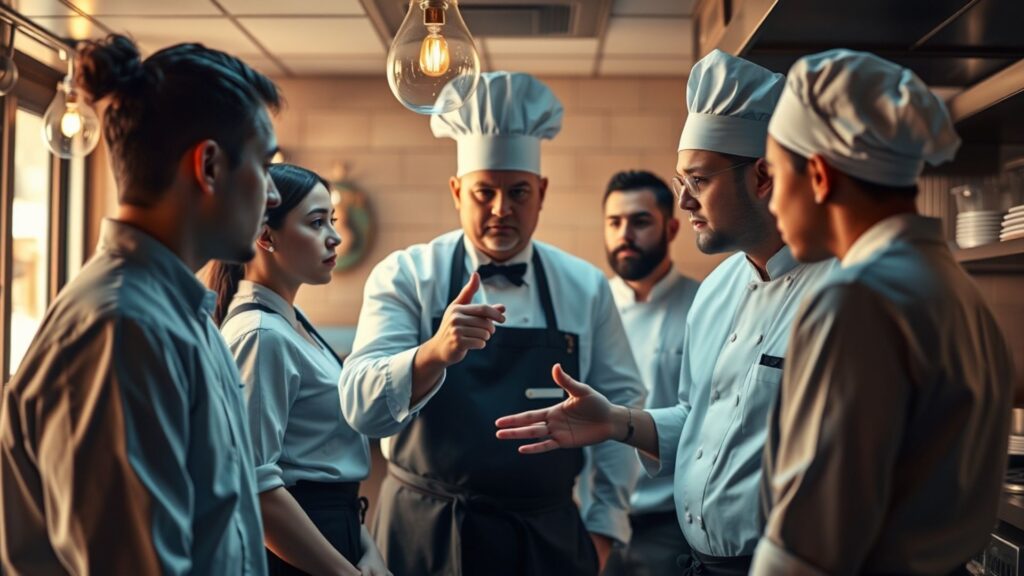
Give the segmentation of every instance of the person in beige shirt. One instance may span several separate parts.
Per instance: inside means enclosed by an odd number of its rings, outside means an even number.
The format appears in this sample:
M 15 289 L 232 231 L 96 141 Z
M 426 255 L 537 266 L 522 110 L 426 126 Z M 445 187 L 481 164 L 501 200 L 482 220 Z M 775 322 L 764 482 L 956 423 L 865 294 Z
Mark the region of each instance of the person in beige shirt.
M 770 207 L 786 242 L 802 262 L 837 256 L 842 266 L 804 302 L 795 322 L 780 397 L 771 418 L 764 462 L 767 523 L 751 569 L 753 575 L 890 574 L 921 575 L 966 574 L 965 563 L 983 547 L 994 524 L 1006 458 L 1013 370 L 1007 345 L 977 288 L 951 256 L 939 221 L 916 214 L 916 182 L 925 161 L 935 164 L 951 159 L 960 143 L 944 106 L 912 72 L 868 53 L 835 50 L 802 58 L 793 67 L 770 124 L 767 157 L 775 188 Z

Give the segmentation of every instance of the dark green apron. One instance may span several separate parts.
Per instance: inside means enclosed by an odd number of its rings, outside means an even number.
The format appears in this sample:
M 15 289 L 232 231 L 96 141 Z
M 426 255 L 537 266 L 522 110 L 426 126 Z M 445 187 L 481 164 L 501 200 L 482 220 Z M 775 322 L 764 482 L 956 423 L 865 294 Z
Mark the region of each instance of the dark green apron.
M 448 368 L 443 386 L 404 430 L 392 437 L 389 474 L 382 484 L 374 532 L 389 569 L 397 576 L 444 575 L 522 576 L 543 574 L 596 575 L 597 555 L 572 498 L 572 488 L 584 461 L 581 449 L 560 450 L 541 455 L 520 455 L 516 449 L 522 443 L 496 440 L 495 420 L 504 415 L 550 406 L 560 399 L 529 399 L 526 389 L 555 387 L 550 375 L 552 365 L 559 362 L 568 374 L 579 378 L 578 335 L 559 330 L 546 277 L 539 255 L 535 250 L 532 261 L 547 328 L 498 328 L 484 349 L 470 351 L 462 362 Z M 448 303 L 455 299 L 464 282 L 464 246 L 461 240 L 456 245 L 450 276 Z M 435 317 L 432 329 L 437 330 L 442 319 Z

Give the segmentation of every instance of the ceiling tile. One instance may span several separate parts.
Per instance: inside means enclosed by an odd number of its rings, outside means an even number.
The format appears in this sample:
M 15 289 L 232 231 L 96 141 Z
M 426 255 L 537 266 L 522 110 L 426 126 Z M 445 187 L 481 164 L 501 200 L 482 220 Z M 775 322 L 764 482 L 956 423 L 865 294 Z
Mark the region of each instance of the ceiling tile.
M 522 72 L 539 75 L 589 76 L 593 73 L 594 59 L 586 57 L 567 58 L 560 55 L 505 56 L 504 56 L 491 55 L 490 59 L 491 69 L 500 70 Z
M 384 54 L 379 56 L 317 57 L 290 56 L 283 58 L 283 62 L 295 75 L 306 76 L 359 75 L 370 75 L 379 76 L 383 79 L 386 66 L 386 58 Z
M 350 18 L 337 17 L 333 18 L 240 18 L 239 22 L 269 51 L 280 57 L 291 55 L 386 55 L 386 50 L 368 18 Z
M 28 17 L 45 16 L 74 16 L 76 13 L 58 0 L 14 0 L 9 3 L 11 7 L 23 15 Z
M 486 38 L 486 49 L 488 54 L 523 55 L 557 55 L 561 57 L 568 56 L 594 56 L 598 50 L 598 39 L 521 39 L 499 38 Z
M 289 0 L 285 2 L 278 0 L 219 0 L 219 2 L 227 11 L 236 16 L 259 15 L 357 15 L 364 16 L 365 12 L 359 0 Z
M 266 75 L 275 77 L 285 75 L 284 70 L 279 66 L 273 60 L 262 54 L 242 54 L 236 56 L 252 68 Z
M 696 0 L 615 0 L 612 10 L 612 16 L 691 16 Z
M 186 16 L 209 15 L 221 15 L 220 11 L 210 0 L 175 0 L 171 1 L 139 0 L 70 0 L 75 6 L 87 14 L 98 16 Z
M 251 54 L 259 52 L 259 48 L 227 17 L 211 18 L 151 18 L 105 17 L 97 19 L 114 31 L 129 33 L 148 54 L 164 47 L 183 42 L 199 42 L 211 48 L 217 49 L 233 54 Z
M 624 55 L 690 56 L 693 52 L 692 29 L 692 20 L 684 18 L 611 18 L 605 39 L 604 54 Z
M 684 77 L 688 75 L 694 63 L 692 58 L 688 57 L 674 58 L 637 57 L 615 58 L 604 57 L 599 64 L 599 75 L 604 76 L 653 76 Z
M 106 35 L 107 31 L 89 19 L 81 16 L 65 17 L 37 17 L 31 18 L 34 22 L 59 37 L 79 40 L 100 38 Z

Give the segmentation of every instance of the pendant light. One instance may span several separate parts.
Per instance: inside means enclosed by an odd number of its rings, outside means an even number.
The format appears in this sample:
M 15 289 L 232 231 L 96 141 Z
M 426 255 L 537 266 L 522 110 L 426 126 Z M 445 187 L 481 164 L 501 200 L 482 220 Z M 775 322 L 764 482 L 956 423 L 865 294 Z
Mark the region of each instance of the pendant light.
M 68 58 L 68 73 L 58 85 L 56 93 L 43 118 L 43 139 L 53 153 L 62 158 L 84 157 L 94 150 L 100 139 L 101 123 L 95 111 L 85 101 L 84 96 L 74 84 L 74 58 Z M 66 54 L 62 52 L 62 57 L 67 58 Z
M 408 12 L 391 45 L 387 60 L 387 78 L 393 94 L 406 108 L 421 114 L 438 114 L 457 109 L 475 92 L 480 76 L 480 59 L 472 38 L 459 12 L 457 0 L 410 0 Z

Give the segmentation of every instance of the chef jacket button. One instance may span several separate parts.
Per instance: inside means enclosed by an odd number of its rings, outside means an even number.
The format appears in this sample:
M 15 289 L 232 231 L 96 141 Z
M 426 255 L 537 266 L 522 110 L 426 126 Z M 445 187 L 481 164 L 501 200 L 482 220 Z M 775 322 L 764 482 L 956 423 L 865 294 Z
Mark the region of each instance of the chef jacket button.
M 702 448 L 698 448 L 698 449 L 696 452 L 696 459 L 698 460 L 702 458 L 703 452 Z
M 792 282 L 793 278 L 792 276 L 786 276 L 785 278 L 785 282 L 788 284 Z
M 758 344 L 762 343 L 763 339 L 763 335 L 758 335 L 756 339 L 756 344 Z
M 739 406 L 740 402 L 740 395 L 738 392 L 735 398 L 735 405 L 738 406 Z
M 527 323 L 531 320 L 530 319 L 528 316 L 524 316 L 522 319 L 522 322 Z
M 711 401 L 715 401 L 719 399 L 719 394 L 718 390 L 713 390 L 711 396 Z
M 704 528 L 702 517 L 703 516 L 698 516 L 697 518 L 697 522 L 700 528 L 703 530 Z
M 752 291 L 756 290 L 757 286 L 757 284 L 756 283 L 752 283 L 748 285 L 749 290 Z
M 693 518 L 691 513 L 687 512 L 685 517 L 687 522 L 688 523 L 692 524 L 693 522 Z
M 730 342 L 735 342 L 737 338 L 737 334 L 735 333 L 733 333 L 730 337 Z

